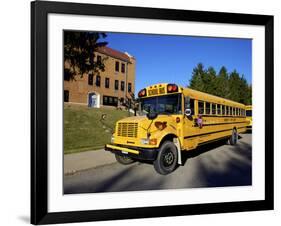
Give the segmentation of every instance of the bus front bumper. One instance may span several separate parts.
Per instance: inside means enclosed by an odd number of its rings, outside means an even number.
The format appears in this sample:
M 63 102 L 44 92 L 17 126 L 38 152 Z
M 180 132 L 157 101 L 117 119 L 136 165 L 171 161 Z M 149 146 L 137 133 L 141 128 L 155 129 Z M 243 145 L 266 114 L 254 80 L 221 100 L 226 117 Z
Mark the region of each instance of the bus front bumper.
M 158 151 L 158 149 L 152 149 L 138 148 L 134 148 L 126 146 L 117 145 L 111 144 L 106 144 L 104 149 L 113 153 L 116 154 L 123 156 L 127 156 L 134 159 L 143 160 L 148 160 L 153 161 L 156 159 Z

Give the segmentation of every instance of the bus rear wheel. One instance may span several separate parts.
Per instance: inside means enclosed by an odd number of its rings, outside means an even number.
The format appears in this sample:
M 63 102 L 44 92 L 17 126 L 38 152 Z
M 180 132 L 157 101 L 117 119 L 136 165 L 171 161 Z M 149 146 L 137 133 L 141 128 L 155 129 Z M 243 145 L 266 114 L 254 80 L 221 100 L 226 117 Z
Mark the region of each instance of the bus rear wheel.
M 174 171 L 177 165 L 177 162 L 178 158 L 177 149 L 173 142 L 169 141 L 165 141 L 161 146 L 156 159 L 153 163 L 155 169 L 159 174 L 166 175 Z
M 233 129 L 231 137 L 229 139 L 229 144 L 232 145 L 236 145 L 238 138 L 238 134 L 236 129 Z
M 115 159 L 116 157 L 117 162 L 123 165 L 128 165 L 133 163 L 134 161 L 135 163 L 135 160 L 129 157 L 121 155 L 115 154 Z

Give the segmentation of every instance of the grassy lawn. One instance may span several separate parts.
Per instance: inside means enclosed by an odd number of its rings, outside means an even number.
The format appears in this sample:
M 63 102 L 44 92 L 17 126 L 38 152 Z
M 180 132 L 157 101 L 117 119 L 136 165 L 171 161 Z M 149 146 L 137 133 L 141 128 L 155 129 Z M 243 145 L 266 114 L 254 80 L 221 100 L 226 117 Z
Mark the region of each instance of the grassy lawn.
M 89 108 L 85 106 L 71 105 L 64 105 L 64 153 L 66 154 L 90 150 L 99 149 L 103 148 L 106 143 L 110 142 L 112 131 L 108 128 L 114 128 L 115 122 L 122 118 L 128 117 L 128 111 L 118 110 L 106 108 L 94 109 L 96 108 Z M 105 122 L 107 126 L 104 129 L 104 125 L 100 121 L 102 114 L 106 114 L 107 116 Z

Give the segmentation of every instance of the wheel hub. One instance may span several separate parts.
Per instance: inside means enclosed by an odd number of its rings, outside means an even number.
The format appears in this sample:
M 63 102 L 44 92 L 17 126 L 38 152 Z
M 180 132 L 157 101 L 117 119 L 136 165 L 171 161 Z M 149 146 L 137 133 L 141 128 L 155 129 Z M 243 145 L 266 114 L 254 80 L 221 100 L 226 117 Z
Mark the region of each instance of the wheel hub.
M 168 152 L 168 153 L 164 155 L 164 163 L 167 163 L 164 165 L 169 166 L 173 163 L 174 159 L 174 157 L 172 153 L 173 152 Z

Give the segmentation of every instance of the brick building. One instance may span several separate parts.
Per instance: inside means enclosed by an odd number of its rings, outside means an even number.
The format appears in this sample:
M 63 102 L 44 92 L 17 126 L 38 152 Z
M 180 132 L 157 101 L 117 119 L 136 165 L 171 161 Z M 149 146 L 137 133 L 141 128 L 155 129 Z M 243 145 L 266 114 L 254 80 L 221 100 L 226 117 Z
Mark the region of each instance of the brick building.
M 104 59 L 105 71 L 100 71 L 99 75 L 88 74 L 84 74 L 82 78 L 79 75 L 75 76 L 75 80 L 71 80 L 69 75 L 65 74 L 64 77 L 64 102 L 76 103 L 88 105 L 89 107 L 112 106 L 118 106 L 126 97 L 130 98 L 129 92 L 135 93 L 135 66 L 136 62 L 135 58 L 126 53 L 121 52 L 107 47 L 100 47 L 95 54 L 95 61 L 100 61 Z M 68 65 L 66 61 L 64 66 L 66 69 Z

